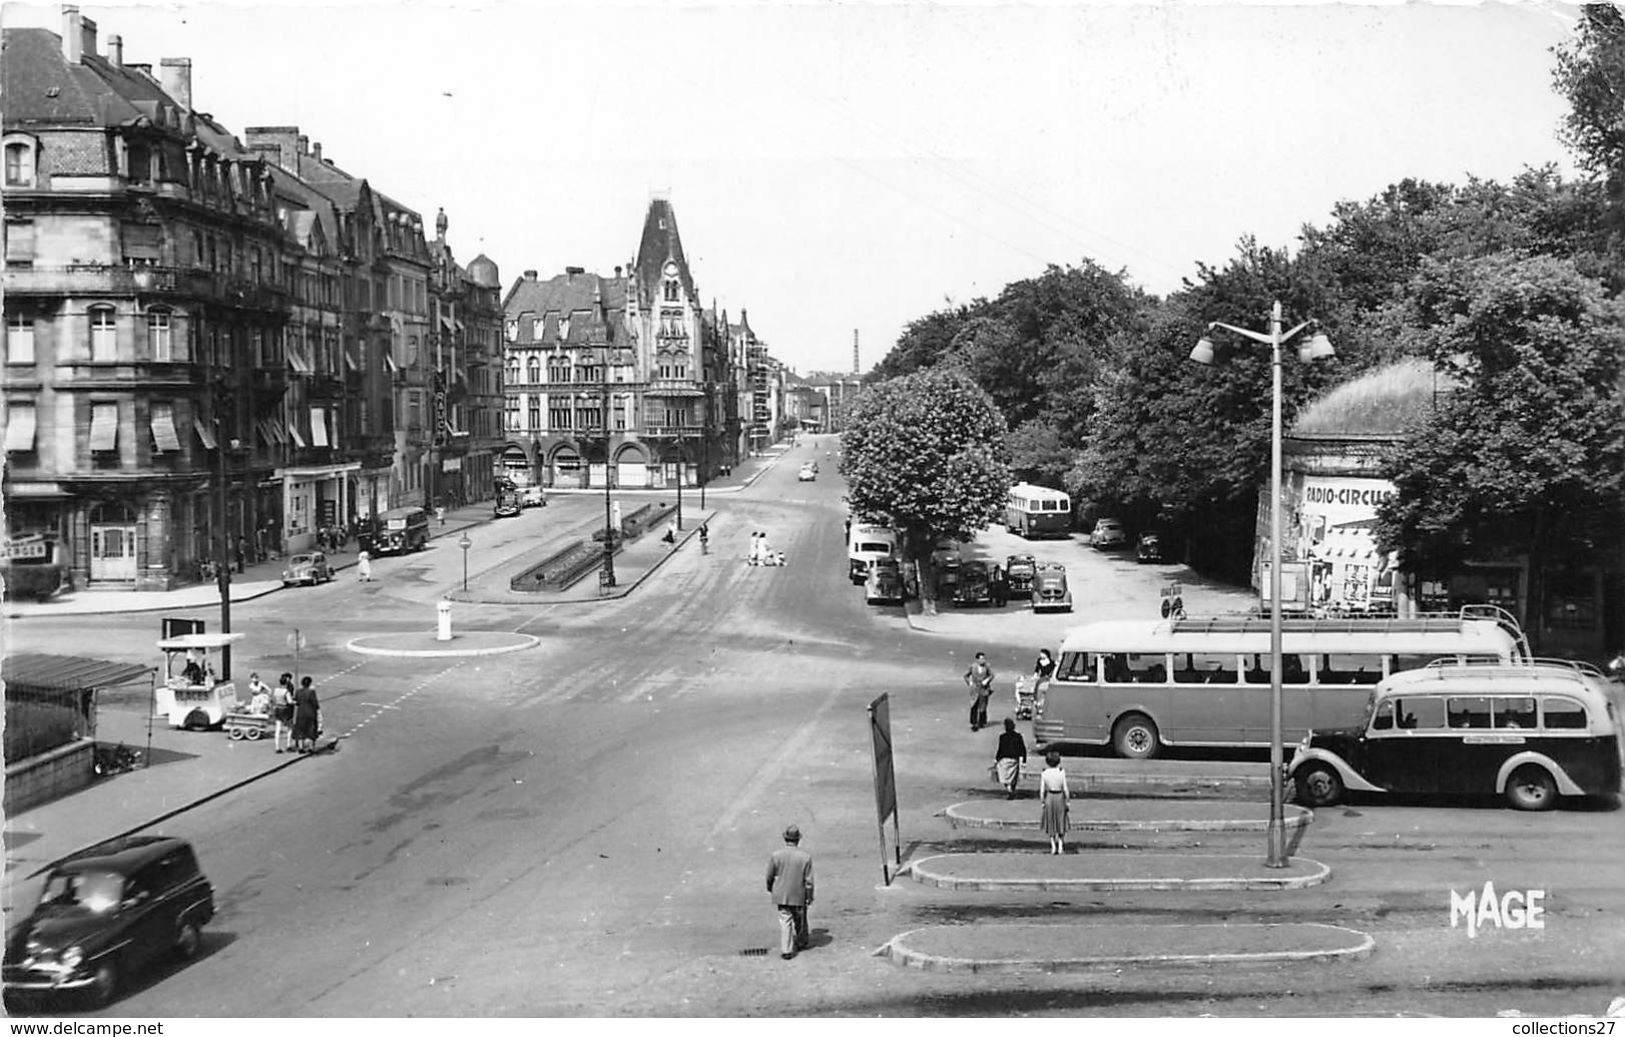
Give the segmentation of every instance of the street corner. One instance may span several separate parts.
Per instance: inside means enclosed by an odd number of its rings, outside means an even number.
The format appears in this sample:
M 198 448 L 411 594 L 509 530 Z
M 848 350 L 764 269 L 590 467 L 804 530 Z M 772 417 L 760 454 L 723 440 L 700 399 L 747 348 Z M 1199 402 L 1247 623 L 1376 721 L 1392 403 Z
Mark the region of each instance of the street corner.
M 435 630 L 418 632 L 366 635 L 352 639 L 344 647 L 357 654 L 419 658 L 469 657 L 502 654 L 526 650 L 539 645 L 540 637 L 500 631 L 462 631 L 442 640 Z
M 1107 924 L 1041 923 L 1025 924 L 927 926 L 897 935 L 875 952 L 900 966 L 929 971 L 1027 973 L 1086 972 L 1125 968 L 1171 968 L 1249 966 L 1362 960 L 1375 950 L 1375 938 L 1362 931 L 1322 923 L 1154 924 Z
M 975 852 L 938 854 L 914 861 L 903 871 L 915 882 L 944 889 L 998 892 L 1030 891 L 1054 891 L 1215 890 L 1270 891 L 1307 888 L 1325 883 L 1332 873 L 1329 866 L 1305 857 L 1290 858 L 1284 867 L 1269 868 L 1261 857 L 1249 855 L 1069 852 L 1057 856 L 1037 847 L 1024 852 Z
M 1096 799 L 1082 801 L 1083 808 L 1070 813 L 1069 831 L 1141 833 L 1180 832 L 1261 832 L 1269 828 L 1269 804 L 1230 800 L 1153 798 L 1112 800 Z M 953 828 L 976 828 L 1011 831 L 1038 831 L 1040 824 L 1036 799 L 975 799 L 950 805 L 944 815 Z M 1304 807 L 1288 804 L 1284 806 L 1282 825 L 1288 829 L 1305 828 L 1313 821 L 1313 812 Z M 1184 785 L 1186 779 L 1174 778 Z

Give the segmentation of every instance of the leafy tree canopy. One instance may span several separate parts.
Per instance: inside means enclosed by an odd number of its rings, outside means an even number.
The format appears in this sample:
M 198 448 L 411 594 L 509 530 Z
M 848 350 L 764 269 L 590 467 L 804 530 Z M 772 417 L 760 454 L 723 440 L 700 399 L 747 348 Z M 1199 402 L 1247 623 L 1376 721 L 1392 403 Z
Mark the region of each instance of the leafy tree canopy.
M 886 518 L 901 535 L 906 553 L 922 566 L 921 591 L 928 594 L 933 582 L 925 570 L 932 545 L 941 537 L 969 538 L 1001 514 L 1012 481 L 1005 448 L 1006 423 L 990 397 L 965 374 L 956 368 L 934 368 L 867 386 L 854 401 L 847 429 L 842 435 L 840 470 L 848 485 L 847 501 L 855 514 L 868 518 Z

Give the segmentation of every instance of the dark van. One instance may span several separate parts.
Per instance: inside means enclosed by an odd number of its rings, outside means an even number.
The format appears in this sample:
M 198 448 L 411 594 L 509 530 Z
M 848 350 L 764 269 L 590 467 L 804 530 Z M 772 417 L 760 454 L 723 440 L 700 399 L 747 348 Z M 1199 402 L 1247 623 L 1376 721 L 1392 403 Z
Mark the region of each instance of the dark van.
M 1620 792 L 1621 766 L 1618 718 L 1599 671 L 1582 664 L 1548 661 L 1509 665 L 1438 663 L 1383 679 L 1372 693 L 1363 726 L 1318 732 L 1309 731 L 1289 766 L 1301 802 L 1312 807 L 1338 803 L 1347 792 L 1433 794 L 1449 796 L 1498 794 L 1517 810 L 1546 810 L 1556 805 L 1559 796 L 1614 796 Z
M 429 516 L 424 509 L 417 507 L 401 507 L 384 512 L 377 520 L 377 530 L 371 541 L 370 549 L 375 555 L 404 554 L 426 548 L 429 538 Z
M 201 928 L 215 913 L 212 887 L 201 871 L 191 844 L 181 839 L 149 835 L 120 838 L 83 850 L 55 863 L 46 879 L 39 903 L 27 920 L 8 935 L 3 976 L 6 999 L 80 992 L 101 1006 L 113 998 L 122 977 L 166 954 L 193 958 L 201 947 Z

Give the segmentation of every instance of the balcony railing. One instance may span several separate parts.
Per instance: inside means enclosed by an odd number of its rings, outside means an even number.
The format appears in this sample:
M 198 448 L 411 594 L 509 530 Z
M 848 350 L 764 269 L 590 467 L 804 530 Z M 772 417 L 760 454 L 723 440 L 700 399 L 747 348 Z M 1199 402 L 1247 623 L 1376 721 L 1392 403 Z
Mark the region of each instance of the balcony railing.
M 239 280 L 212 271 L 177 267 L 104 265 L 9 267 L 3 272 L 5 292 L 18 294 L 119 295 L 141 295 L 198 297 L 260 308 L 281 309 L 288 305 L 288 292 L 280 286 Z

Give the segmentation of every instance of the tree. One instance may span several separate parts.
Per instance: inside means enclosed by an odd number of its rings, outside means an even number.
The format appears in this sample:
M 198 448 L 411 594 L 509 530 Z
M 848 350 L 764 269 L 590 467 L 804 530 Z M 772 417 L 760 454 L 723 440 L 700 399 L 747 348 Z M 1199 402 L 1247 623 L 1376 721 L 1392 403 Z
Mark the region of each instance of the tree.
M 854 402 L 847 430 L 842 435 L 840 471 L 848 483 L 847 500 L 856 517 L 887 520 L 899 534 L 906 557 L 916 564 L 923 603 L 928 612 L 935 612 L 935 582 L 929 559 L 934 544 L 945 536 L 965 541 L 1001 514 L 1011 481 L 1005 446 L 1006 424 L 991 398 L 962 371 L 940 367 L 867 386 Z
M 1618 7 L 1602 3 L 1583 5 L 1573 41 L 1553 48 L 1558 63 L 1553 75 L 1555 88 L 1569 101 L 1570 110 L 1564 121 L 1563 136 L 1576 155 L 1579 165 L 1593 176 L 1604 192 L 1612 262 L 1605 267 L 1611 287 L 1617 292 L 1625 288 L 1625 274 L 1620 273 L 1625 245 L 1625 15 Z
M 935 312 L 910 322 L 894 346 L 865 379 L 871 383 L 903 376 L 933 366 L 949 351 L 958 332 L 973 316 L 973 308 L 962 305 L 954 309 Z M 975 305 L 976 310 L 986 306 L 985 302 L 979 300 Z
M 1013 476 L 1017 480 L 1055 488 L 1063 486 L 1068 472 L 1075 462 L 1078 451 L 1066 445 L 1060 432 L 1052 426 L 1035 420 L 1023 424 L 1009 433 L 1006 439 Z
M 1625 339 L 1625 304 L 1609 299 L 1599 283 L 1580 274 L 1570 260 L 1497 254 L 1479 259 L 1427 264 L 1413 285 L 1413 319 L 1419 342 L 1433 362 L 1460 382 L 1425 424 L 1399 447 L 1386 469 L 1398 492 L 1379 510 L 1378 539 L 1384 550 L 1397 550 L 1402 571 L 1435 579 L 1459 572 L 1466 558 L 1500 547 L 1528 554 L 1533 635 L 1537 643 L 1544 614 L 1544 573 L 1574 560 L 1598 561 L 1598 547 L 1615 544 L 1625 504 L 1625 394 L 1621 393 Z

